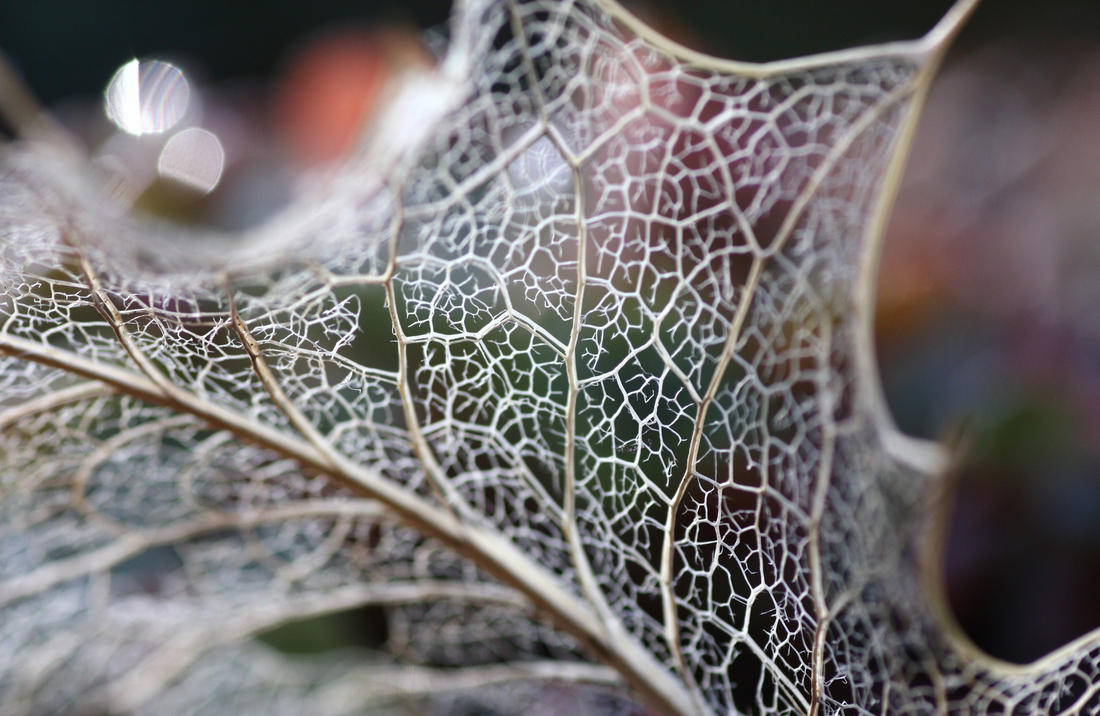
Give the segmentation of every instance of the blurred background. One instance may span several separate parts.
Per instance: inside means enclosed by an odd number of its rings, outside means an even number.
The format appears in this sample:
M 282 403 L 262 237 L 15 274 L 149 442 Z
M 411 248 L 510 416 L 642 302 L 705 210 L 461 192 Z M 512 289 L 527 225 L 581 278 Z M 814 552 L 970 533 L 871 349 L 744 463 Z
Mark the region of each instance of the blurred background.
M 982 649 L 1009 661 L 1028 662 L 1100 625 L 1100 4 L 1093 0 L 987 0 L 956 44 L 933 91 L 887 237 L 879 290 L 878 348 L 888 400 L 903 431 L 928 438 L 962 439 L 959 485 L 946 558 L 949 596 L 960 624 Z M 431 62 L 445 42 L 446 0 L 238 0 L 98 0 L 10 0 L 0 3 L 0 45 L 30 86 L 117 180 L 116 199 L 180 220 L 233 229 L 257 224 L 286 202 L 298 177 L 340 160 L 380 100 L 387 77 Z M 946 0 L 650 0 L 628 4 L 637 15 L 684 44 L 723 57 L 763 61 L 924 34 L 950 5 Z M 371 634 L 360 641 L 377 642 L 377 615 L 360 614 L 271 636 L 271 643 L 288 650 L 318 650 L 345 643 L 349 626 Z M 165 89 L 161 106 L 135 108 L 130 87 L 159 82 Z M 118 108 L 110 121 L 102 108 L 108 84 Z

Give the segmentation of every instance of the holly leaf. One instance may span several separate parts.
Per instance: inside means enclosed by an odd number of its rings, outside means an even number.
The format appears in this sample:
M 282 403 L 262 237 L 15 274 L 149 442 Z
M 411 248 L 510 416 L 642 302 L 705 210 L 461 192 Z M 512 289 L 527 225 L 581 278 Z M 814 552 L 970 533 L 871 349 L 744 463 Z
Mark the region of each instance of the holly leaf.
M 923 39 L 762 65 L 717 60 L 675 46 L 609 0 L 473 0 L 458 4 L 439 67 L 410 73 L 349 164 L 263 228 L 241 235 L 197 234 L 111 211 L 91 171 L 69 152 L 31 143 L 3 148 L 0 188 L 0 441 L 0 702 L 5 713 L 362 713 L 390 700 L 474 689 L 526 710 L 562 681 L 585 710 L 628 711 L 634 697 L 663 713 L 1076 713 L 1097 708 L 1095 634 L 1030 667 L 1008 667 L 978 653 L 953 626 L 939 590 L 936 560 L 947 462 L 940 447 L 906 438 L 895 430 L 877 386 L 871 319 L 878 245 L 922 100 L 948 42 L 975 3 L 963 0 Z M 279 655 L 252 638 L 283 623 L 366 605 L 385 608 L 390 635 L 379 650 L 310 661 Z

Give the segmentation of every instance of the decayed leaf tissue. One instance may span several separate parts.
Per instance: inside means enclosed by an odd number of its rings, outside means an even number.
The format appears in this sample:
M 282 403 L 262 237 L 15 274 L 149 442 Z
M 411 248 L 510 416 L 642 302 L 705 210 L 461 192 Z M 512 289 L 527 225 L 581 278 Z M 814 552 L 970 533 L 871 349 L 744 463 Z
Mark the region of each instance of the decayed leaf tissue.
M 609 0 L 470 0 L 458 3 L 439 65 L 410 70 L 345 168 L 262 227 L 232 236 L 185 230 L 120 211 L 103 190 L 101 175 L 60 144 L 8 144 L 0 160 L 0 714 L 383 714 L 475 691 L 503 712 L 715 714 L 1074 714 L 1100 711 L 1100 641 L 1088 637 L 1026 668 L 983 657 L 953 625 L 938 590 L 938 549 L 945 454 L 895 431 L 878 390 L 870 321 L 879 241 L 920 106 L 940 57 L 974 3 L 963 0 L 924 39 L 759 66 L 714 60 L 665 41 Z M 307 659 L 281 654 L 252 637 L 286 622 L 369 604 L 386 609 L 385 648 Z

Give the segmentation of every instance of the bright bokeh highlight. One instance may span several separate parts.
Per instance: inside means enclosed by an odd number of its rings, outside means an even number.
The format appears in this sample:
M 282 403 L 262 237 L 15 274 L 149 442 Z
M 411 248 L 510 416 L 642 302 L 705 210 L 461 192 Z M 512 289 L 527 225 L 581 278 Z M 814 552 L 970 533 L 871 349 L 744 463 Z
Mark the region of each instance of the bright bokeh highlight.
M 214 189 L 220 181 L 225 165 L 226 155 L 221 143 L 215 134 L 207 130 L 195 127 L 182 130 L 175 135 L 165 144 L 158 161 L 158 172 L 162 177 L 176 181 L 203 193 L 208 193 Z
M 191 93 L 189 83 L 181 70 L 173 65 L 160 61 L 141 61 L 134 59 L 121 67 L 112 78 L 105 92 L 105 107 L 108 117 L 122 130 L 133 135 L 154 134 L 164 132 L 177 124 L 186 112 Z

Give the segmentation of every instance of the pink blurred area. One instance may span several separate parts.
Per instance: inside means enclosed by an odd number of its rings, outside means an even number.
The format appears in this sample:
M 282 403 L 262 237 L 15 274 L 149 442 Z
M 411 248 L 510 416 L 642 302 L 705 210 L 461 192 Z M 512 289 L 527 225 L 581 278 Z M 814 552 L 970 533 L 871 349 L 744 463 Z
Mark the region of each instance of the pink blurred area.
M 300 165 L 311 166 L 333 162 L 347 155 L 354 148 L 364 126 L 384 99 L 386 86 L 405 70 L 429 67 L 433 60 L 420 44 L 417 34 L 409 28 L 396 25 L 380 25 L 368 28 L 340 28 L 313 36 L 291 54 L 273 89 L 272 116 L 277 135 L 292 158 Z

